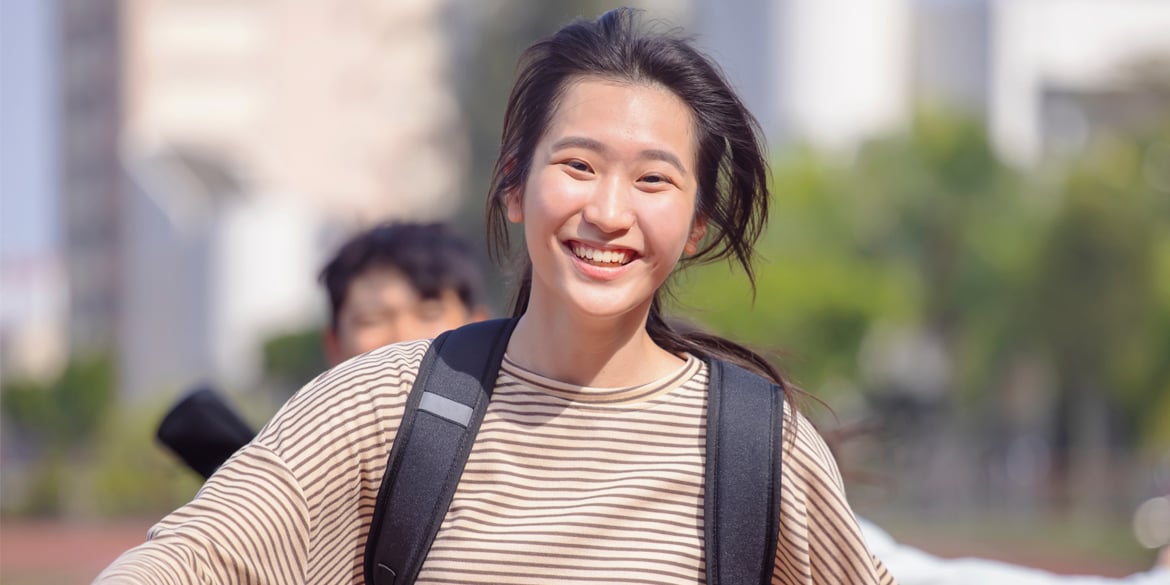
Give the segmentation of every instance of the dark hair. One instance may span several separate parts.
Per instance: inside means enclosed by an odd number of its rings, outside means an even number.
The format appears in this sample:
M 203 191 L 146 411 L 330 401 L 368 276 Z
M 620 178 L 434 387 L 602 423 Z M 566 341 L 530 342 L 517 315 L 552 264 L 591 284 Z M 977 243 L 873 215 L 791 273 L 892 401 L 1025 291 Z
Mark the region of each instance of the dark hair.
M 698 187 L 696 213 L 707 219 L 707 233 L 697 252 L 681 262 L 687 264 L 729 259 L 743 267 L 754 289 L 753 248 L 766 223 L 769 194 L 767 186 L 768 173 L 758 124 L 731 88 L 717 66 L 682 37 L 672 32 L 651 32 L 640 29 L 636 11 L 621 7 L 592 20 L 578 20 L 528 47 L 519 59 L 517 76 L 507 103 L 499 156 L 494 168 L 487 203 L 487 227 L 494 260 L 506 259 L 510 248 L 505 201 L 508 192 L 522 188 L 527 178 L 536 145 L 541 140 L 568 84 L 585 76 L 636 84 L 654 84 L 668 89 L 689 106 L 696 124 Z M 668 351 L 720 357 L 740 364 L 784 385 L 782 375 L 763 357 L 737 343 L 699 331 L 678 331 L 662 316 L 662 290 L 655 294 L 646 329 L 653 340 Z M 531 283 L 531 265 L 526 259 L 513 307 L 513 317 L 526 312 Z
M 386 223 L 361 233 L 345 243 L 320 273 L 319 279 L 328 291 L 331 305 L 331 327 L 337 328 L 339 315 L 354 279 L 374 268 L 393 268 L 402 273 L 423 299 L 437 299 L 444 290 L 454 290 L 469 311 L 478 305 L 482 279 L 481 271 L 469 245 L 453 228 L 444 223 Z

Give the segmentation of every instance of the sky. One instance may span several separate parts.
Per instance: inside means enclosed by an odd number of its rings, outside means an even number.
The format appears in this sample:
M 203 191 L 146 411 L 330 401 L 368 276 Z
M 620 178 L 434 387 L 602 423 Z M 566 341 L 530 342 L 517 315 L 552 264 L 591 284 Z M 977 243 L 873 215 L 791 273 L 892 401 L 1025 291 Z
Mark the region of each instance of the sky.
M 0 4 L 0 258 L 13 260 L 51 253 L 56 248 L 57 231 L 54 218 L 56 205 L 53 166 L 55 134 L 52 130 L 55 101 L 53 84 L 52 37 L 51 17 L 54 3 L 50 0 L 2 0 Z

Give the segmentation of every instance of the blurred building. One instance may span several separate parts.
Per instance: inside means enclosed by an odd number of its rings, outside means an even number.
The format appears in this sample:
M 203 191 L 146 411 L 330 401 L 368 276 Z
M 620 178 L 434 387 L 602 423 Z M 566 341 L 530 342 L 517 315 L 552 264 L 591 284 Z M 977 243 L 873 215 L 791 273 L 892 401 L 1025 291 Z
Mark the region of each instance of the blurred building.
M 70 353 L 113 352 L 117 343 L 118 322 L 123 308 L 119 294 L 122 268 L 121 225 L 124 209 L 118 152 L 121 133 L 121 16 L 119 0 L 59 0 L 56 7 L 57 81 L 59 116 L 55 126 L 60 132 L 56 165 L 63 254 L 68 290 L 68 334 Z
M 319 213 L 295 198 L 249 192 L 226 161 L 198 152 L 171 149 L 127 165 L 126 264 L 122 294 L 128 308 L 121 322 L 120 366 L 122 387 L 127 397 L 141 397 L 160 392 L 172 393 L 196 383 L 215 383 L 230 391 L 255 383 L 260 374 L 262 344 L 269 337 L 311 326 L 322 320 L 324 301 L 315 284 L 315 270 L 322 263 L 324 223 Z
M 463 123 L 450 86 L 442 0 L 399 2 L 364 0 L 339 3 L 318 0 L 313 2 L 125 0 L 126 88 L 125 143 L 134 157 L 160 148 L 197 146 L 231 160 L 254 189 L 302 198 L 326 214 L 348 222 L 395 216 L 442 216 L 450 213 L 460 201 L 466 152 Z
M 860 3 L 843 0 L 696 0 L 695 27 L 702 41 L 723 66 L 762 125 L 773 147 L 805 142 L 822 149 L 848 152 L 866 139 L 904 126 L 917 106 L 942 106 L 961 108 L 987 119 L 997 150 L 1010 162 L 1023 165 L 1035 164 L 1044 153 L 1077 146 L 1097 124 L 1118 123 L 1119 111 L 1139 109 L 1136 119 L 1149 120 L 1139 112 L 1160 107 L 1132 94 L 1137 68 L 1170 61 L 1170 4 L 1162 0 L 878 0 Z
M 125 392 L 131 396 L 173 391 L 199 381 L 215 382 L 231 390 L 247 389 L 259 379 L 261 345 L 267 338 L 320 323 L 325 303 L 314 274 L 337 241 L 329 236 L 390 217 L 444 217 L 460 203 L 466 155 L 462 120 L 451 94 L 441 2 L 311 2 L 124 0 L 124 116 L 122 153 L 128 184 L 122 297 L 132 309 L 122 318 L 121 368 Z
M 49 126 L 58 145 L 49 162 L 59 205 L 60 251 L 4 265 L 4 357 L 38 370 L 49 357 L 104 352 L 116 357 L 125 396 L 140 397 L 207 379 L 237 390 L 257 381 L 260 344 L 269 337 L 321 322 L 326 304 L 314 274 L 341 236 L 365 224 L 394 217 L 429 218 L 448 217 L 461 202 L 468 156 L 463 120 L 453 94 L 445 0 L 313 2 L 146 0 L 55 0 L 50 13 L 56 103 Z
M 910 0 L 877 0 L 858 2 L 843 0 L 696 0 L 695 27 L 700 41 L 723 67 L 751 111 L 757 116 L 774 150 L 786 144 L 804 142 L 828 150 L 848 150 L 865 138 L 895 128 L 904 123 L 909 112 L 911 73 Z
M 1008 159 L 1025 165 L 1039 161 L 1045 154 L 1073 151 L 1085 145 L 1095 128 L 1124 125 L 1140 127 L 1156 121 L 1170 104 L 1149 102 L 1142 95 L 1143 78 L 1159 75 L 1170 82 L 1170 3 L 1160 0 L 1001 0 L 995 4 L 989 127 L 998 148 Z
M 914 0 L 909 4 L 910 50 L 909 61 L 911 86 L 908 97 L 919 103 L 932 106 L 946 106 L 981 115 L 986 113 L 989 97 L 991 57 L 991 25 L 993 2 L 988 0 Z

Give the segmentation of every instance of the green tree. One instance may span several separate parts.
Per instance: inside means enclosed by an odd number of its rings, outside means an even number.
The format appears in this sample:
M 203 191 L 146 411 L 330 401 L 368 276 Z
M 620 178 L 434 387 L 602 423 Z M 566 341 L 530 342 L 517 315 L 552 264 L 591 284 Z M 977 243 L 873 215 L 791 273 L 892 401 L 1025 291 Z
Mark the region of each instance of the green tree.
M 20 504 L 4 503 L 34 514 L 54 515 L 62 512 L 69 488 L 70 473 L 93 445 L 93 440 L 114 404 L 116 390 L 114 369 L 111 361 L 104 357 L 88 357 L 71 360 L 58 377 L 46 384 L 25 380 L 6 382 L 0 393 L 0 403 L 5 421 L 14 429 L 16 438 L 32 446 L 36 459 L 28 485 L 26 502 Z
M 324 352 L 321 329 L 315 327 L 306 330 L 279 335 L 265 341 L 262 348 L 264 376 L 267 382 L 276 388 L 276 399 L 282 401 L 305 384 L 327 369 L 328 365 Z
M 822 392 L 834 378 L 850 378 L 856 373 L 856 354 L 869 323 L 883 316 L 911 320 L 918 291 L 907 267 L 856 253 L 857 243 L 845 171 L 806 149 L 780 160 L 773 168 L 773 210 L 768 230 L 758 246 L 756 295 L 754 299 L 745 276 L 729 272 L 727 265 L 709 265 L 684 274 L 677 284 L 681 311 L 691 319 L 770 353 L 801 385 Z
M 1060 190 L 1062 203 L 1044 240 L 1042 257 L 1036 268 L 1018 320 L 1021 336 L 1051 360 L 1058 384 L 1056 437 L 1062 464 L 1075 479 L 1100 476 L 1110 453 L 1136 445 L 1163 450 L 1170 442 L 1158 431 L 1170 417 L 1170 368 L 1165 357 L 1170 354 L 1170 245 L 1169 190 L 1158 191 L 1157 175 L 1170 169 L 1170 161 L 1156 156 L 1165 138 L 1123 136 L 1102 140 L 1082 156 L 1069 162 Z
M 858 379 L 858 351 L 865 336 L 878 323 L 893 323 L 934 334 L 950 355 L 961 353 L 966 331 L 988 329 L 988 322 L 1003 321 L 1003 300 L 1019 287 L 1015 282 L 1028 264 L 1030 231 L 1022 227 L 1036 221 L 1036 214 L 1020 197 L 1017 177 L 995 159 L 979 121 L 937 112 L 923 112 L 908 131 L 864 145 L 850 165 L 829 161 L 806 150 L 790 152 L 775 164 L 772 187 L 775 200 L 769 230 L 758 248 L 764 261 L 759 267 L 758 298 L 754 307 L 748 306 L 747 282 L 730 283 L 720 267 L 707 268 L 686 281 L 685 306 L 705 307 L 693 317 L 719 330 L 762 346 L 779 345 L 790 349 L 790 369 L 808 388 L 819 389 L 835 378 Z

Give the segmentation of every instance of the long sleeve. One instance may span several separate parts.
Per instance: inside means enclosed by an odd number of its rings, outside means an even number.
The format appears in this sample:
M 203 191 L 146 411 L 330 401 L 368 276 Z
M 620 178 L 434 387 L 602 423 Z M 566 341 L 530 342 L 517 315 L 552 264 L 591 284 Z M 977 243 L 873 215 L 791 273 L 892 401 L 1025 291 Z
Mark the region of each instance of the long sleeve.
M 364 355 L 326 372 L 297 393 L 249 444 L 232 456 L 207 482 L 192 501 L 165 517 L 149 531 L 147 542 L 123 554 L 96 579 L 100 584 L 236 584 L 263 585 L 317 583 L 361 583 L 365 541 L 376 496 L 385 467 L 386 458 L 402 416 L 405 400 L 430 340 L 393 345 Z
M 251 444 L 242 449 L 208 481 L 193 500 L 166 517 L 150 530 L 147 542 L 125 553 L 98 577 L 97 583 L 170 584 L 232 583 L 294 583 L 303 581 L 308 548 L 309 520 L 306 502 L 300 487 L 284 462 L 264 445 Z
M 782 457 L 781 500 L 781 522 L 773 580 L 773 584 L 889 584 L 895 582 L 882 563 L 869 550 L 846 499 L 842 480 L 835 461 L 824 441 L 806 419 L 799 414 L 786 420 L 784 450 Z
M 1032 568 L 990 560 L 974 558 L 962 558 L 950 559 L 937 557 L 915 548 L 897 543 L 890 535 L 875 525 L 863 519 L 858 519 L 862 529 L 874 553 L 882 559 L 903 585 L 978 585 L 989 583 L 1008 585 L 1170 585 L 1170 569 L 1160 568 L 1122 578 L 1059 575 Z

